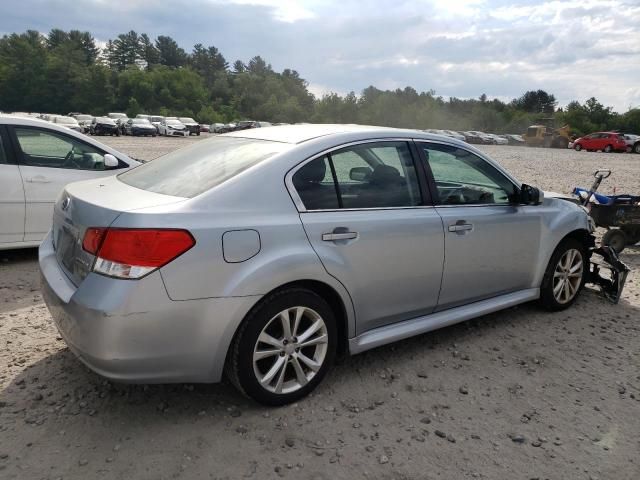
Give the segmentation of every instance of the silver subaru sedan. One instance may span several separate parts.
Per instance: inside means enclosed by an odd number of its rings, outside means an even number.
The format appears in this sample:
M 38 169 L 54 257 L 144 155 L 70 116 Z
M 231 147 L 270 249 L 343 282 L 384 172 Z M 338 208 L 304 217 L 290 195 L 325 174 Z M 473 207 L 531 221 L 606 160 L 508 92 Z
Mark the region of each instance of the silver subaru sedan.
M 352 354 L 535 299 L 551 311 L 566 308 L 575 301 L 587 277 L 592 236 L 586 210 L 521 183 L 484 154 L 462 141 L 418 131 L 348 125 L 298 125 L 246 130 L 206 139 L 117 176 L 69 184 L 56 202 L 52 230 L 39 248 L 44 296 L 59 331 L 72 351 L 94 371 L 113 380 L 131 382 L 220 382 L 224 372 L 241 391 L 261 403 L 275 405 L 295 401 L 315 389 L 339 354 Z

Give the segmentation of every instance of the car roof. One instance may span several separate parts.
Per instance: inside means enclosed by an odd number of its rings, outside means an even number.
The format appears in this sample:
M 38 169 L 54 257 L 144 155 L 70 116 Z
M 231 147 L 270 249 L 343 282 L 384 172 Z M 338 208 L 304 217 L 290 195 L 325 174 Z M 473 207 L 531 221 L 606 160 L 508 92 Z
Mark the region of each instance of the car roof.
M 322 137 L 340 134 L 356 134 L 361 133 L 363 138 L 387 138 L 395 136 L 405 138 L 412 138 L 430 140 L 437 140 L 446 139 L 450 142 L 456 142 L 460 145 L 469 146 L 452 138 L 417 130 L 350 124 L 307 124 L 303 125 L 286 125 L 252 129 L 222 134 L 227 136 L 273 141 L 294 144 L 298 144 Z

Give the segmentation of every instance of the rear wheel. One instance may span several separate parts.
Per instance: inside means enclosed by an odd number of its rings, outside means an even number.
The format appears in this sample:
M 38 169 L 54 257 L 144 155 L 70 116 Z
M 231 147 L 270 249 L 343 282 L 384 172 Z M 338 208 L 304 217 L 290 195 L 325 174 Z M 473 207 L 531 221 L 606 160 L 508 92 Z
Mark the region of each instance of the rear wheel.
M 302 288 L 292 288 L 272 294 L 250 312 L 239 329 L 231 347 L 226 367 L 227 375 L 240 391 L 258 402 L 269 405 L 282 405 L 298 400 L 312 391 L 320 382 L 334 361 L 337 341 L 335 318 L 332 310 L 322 298 L 313 292 Z
M 585 282 L 588 266 L 585 246 L 574 238 L 569 238 L 562 241 L 555 250 L 548 265 L 542 282 L 539 302 L 546 309 L 553 311 L 566 309 L 574 303 Z
M 633 152 L 639 154 L 640 154 L 640 142 L 639 142 L 635 144 L 634 144 L 633 148 Z
M 619 229 L 609 229 L 603 236 L 601 243 L 603 245 L 611 247 L 618 253 L 622 252 L 627 245 L 629 240 L 627 236 L 623 230 Z
M 603 152 L 608 153 L 612 152 L 613 148 L 612 145 L 606 145 L 604 149 L 603 148 Z

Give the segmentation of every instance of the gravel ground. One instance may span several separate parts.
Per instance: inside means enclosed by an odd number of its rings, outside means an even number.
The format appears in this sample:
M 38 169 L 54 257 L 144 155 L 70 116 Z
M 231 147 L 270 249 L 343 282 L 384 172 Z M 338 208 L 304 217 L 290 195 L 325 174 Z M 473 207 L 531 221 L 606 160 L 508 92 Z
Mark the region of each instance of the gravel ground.
M 86 369 L 68 350 L 58 336 L 40 296 L 35 250 L 0 252 L 0 478 L 5 479 L 235 479 L 240 478 L 343 479 L 635 479 L 640 477 L 640 287 L 640 251 L 636 247 L 627 249 L 623 258 L 633 269 L 620 305 L 607 304 L 594 290 L 586 290 L 572 309 L 550 315 L 533 305 L 521 306 L 349 358 L 334 368 L 314 395 L 295 405 L 275 409 L 260 407 L 237 394 L 228 384 L 131 386 L 109 383 Z M 608 154 L 495 146 L 485 149 L 523 181 L 561 192 L 590 183 L 592 171 L 603 165 L 614 170 L 614 175 L 604 183 L 602 191 L 640 192 L 640 155 Z M 131 156 L 149 159 L 198 139 L 134 138 L 103 139 Z

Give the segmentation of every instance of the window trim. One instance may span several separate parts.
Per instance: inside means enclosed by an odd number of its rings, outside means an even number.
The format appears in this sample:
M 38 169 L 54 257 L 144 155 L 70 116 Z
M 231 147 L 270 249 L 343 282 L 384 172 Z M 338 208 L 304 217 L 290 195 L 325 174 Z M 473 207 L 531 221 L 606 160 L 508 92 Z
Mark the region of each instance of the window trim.
M 58 136 L 89 146 L 102 154 L 103 156 L 110 153 L 97 146 L 83 140 L 59 131 L 45 128 L 39 126 L 14 124 L 15 125 L 7 125 L 9 132 L 9 136 L 13 147 L 14 157 L 18 165 L 27 167 L 44 168 L 50 168 L 64 170 L 71 170 L 92 172 L 107 172 L 111 171 L 115 172 L 130 166 L 116 156 L 114 156 L 118 161 L 118 166 L 101 170 L 84 169 L 53 166 L 32 165 L 24 161 L 24 153 L 22 149 L 15 129 L 22 129 L 35 130 Z
M 349 142 L 328 148 L 303 160 L 290 169 L 285 176 L 285 185 L 299 213 L 329 212 L 352 211 L 366 211 L 434 208 L 430 187 L 427 183 L 426 175 L 423 169 L 423 163 L 415 146 L 413 138 L 390 137 L 388 138 L 374 138 Z M 332 166 L 331 153 L 354 146 L 372 143 L 392 143 L 400 142 L 406 143 L 414 165 L 420 193 L 422 197 L 422 205 L 395 207 L 340 208 L 334 209 L 321 209 L 307 210 L 293 183 L 293 177 L 295 173 L 307 164 L 326 155 L 330 160 Z M 333 182 L 337 184 L 335 176 Z
M 432 197 L 434 204 L 437 208 L 483 207 L 510 206 L 517 206 L 520 204 L 510 203 L 489 203 L 459 204 L 450 205 L 441 203 L 439 196 L 435 179 L 427 158 L 421 145 L 441 145 L 459 148 L 472 155 L 474 155 L 484 161 L 490 166 L 494 168 L 520 192 L 521 186 L 518 182 L 500 166 L 483 155 L 466 148 L 448 143 L 420 139 L 416 139 L 415 142 L 419 157 L 420 157 L 420 162 L 427 173 L 428 181 L 430 190 L 434 192 Z

